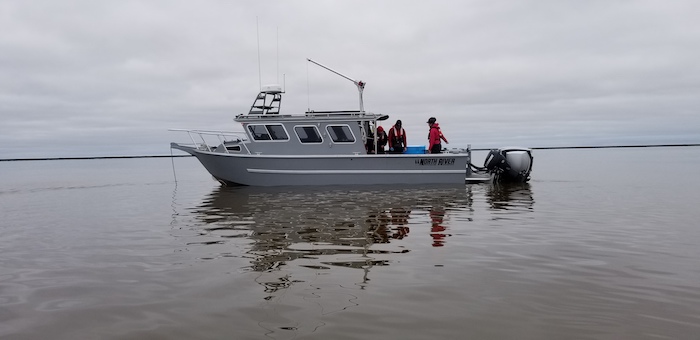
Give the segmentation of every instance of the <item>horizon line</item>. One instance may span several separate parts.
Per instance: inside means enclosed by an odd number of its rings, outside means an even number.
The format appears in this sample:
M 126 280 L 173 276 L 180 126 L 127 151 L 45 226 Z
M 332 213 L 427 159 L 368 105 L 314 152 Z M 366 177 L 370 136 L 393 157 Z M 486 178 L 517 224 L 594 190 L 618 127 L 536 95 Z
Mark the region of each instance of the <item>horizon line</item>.
M 139 155 L 137 156 L 92 156 L 70 157 L 52 157 L 30 158 L 14 158 L 0 159 L 0 162 L 7 161 L 35 161 L 58 160 L 78 160 L 101 159 L 123 159 L 146 158 L 165 158 L 188 157 L 194 157 L 191 155 Z M 568 146 L 546 147 L 531 147 L 528 149 L 537 150 L 571 149 L 594 149 L 617 148 L 634 148 L 657 147 L 681 147 L 700 146 L 700 143 L 688 143 L 684 144 L 654 144 L 632 145 L 616 145 L 594 146 Z M 472 151 L 488 151 L 498 148 L 473 148 Z

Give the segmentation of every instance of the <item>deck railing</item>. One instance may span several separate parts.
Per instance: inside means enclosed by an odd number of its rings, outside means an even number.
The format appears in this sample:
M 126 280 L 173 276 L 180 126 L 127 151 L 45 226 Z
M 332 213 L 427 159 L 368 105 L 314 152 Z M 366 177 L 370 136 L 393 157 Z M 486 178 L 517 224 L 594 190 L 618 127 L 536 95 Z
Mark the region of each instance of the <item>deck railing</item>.
M 223 131 L 201 130 L 177 129 L 169 129 L 169 131 L 175 131 L 186 132 L 189 136 L 195 148 L 212 152 L 212 147 L 208 144 L 206 136 L 216 137 L 218 141 L 217 145 L 223 145 L 225 154 L 230 152 L 226 146 L 225 142 L 239 142 L 247 140 L 244 132 L 231 132 Z M 252 154 L 245 144 L 246 143 L 240 143 L 236 145 L 243 146 L 248 154 Z M 200 144 L 196 139 L 201 140 Z

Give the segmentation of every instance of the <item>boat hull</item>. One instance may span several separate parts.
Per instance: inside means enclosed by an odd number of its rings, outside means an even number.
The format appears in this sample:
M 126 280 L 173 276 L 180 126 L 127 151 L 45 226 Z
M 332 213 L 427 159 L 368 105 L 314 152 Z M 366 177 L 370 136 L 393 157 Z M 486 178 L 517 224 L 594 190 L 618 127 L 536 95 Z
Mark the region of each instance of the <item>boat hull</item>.
M 287 155 L 230 154 L 206 151 L 173 143 L 171 147 L 193 154 L 216 179 L 227 185 L 267 186 L 310 185 L 362 185 L 385 184 L 464 184 L 470 158 L 468 153 L 454 154 L 449 153 L 439 154 L 396 154 L 374 155 Z

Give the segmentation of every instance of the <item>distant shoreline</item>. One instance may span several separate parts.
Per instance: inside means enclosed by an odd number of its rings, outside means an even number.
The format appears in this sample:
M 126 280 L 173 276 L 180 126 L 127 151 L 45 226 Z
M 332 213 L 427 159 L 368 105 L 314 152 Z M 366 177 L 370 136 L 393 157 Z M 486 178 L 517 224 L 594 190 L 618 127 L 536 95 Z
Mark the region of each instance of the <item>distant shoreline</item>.
M 700 146 L 700 144 L 694 143 L 696 144 L 663 144 L 641 145 L 624 145 L 602 146 L 580 146 L 558 147 L 532 147 L 531 149 L 535 150 L 558 149 L 589 149 L 612 148 L 633 148 L 656 147 L 679 147 Z M 488 149 L 478 149 L 481 150 L 490 150 Z M 476 148 L 472 150 L 477 150 Z
M 96 156 L 74 157 L 61 157 L 39 158 L 16 158 L 0 159 L 0 162 L 7 161 L 35 161 L 58 160 L 80 160 L 103 159 L 123 159 L 146 158 L 166 158 L 189 157 L 194 157 L 191 155 L 145 155 L 143 156 Z M 659 147 L 683 147 L 700 146 L 700 144 L 694 143 L 696 144 L 663 144 L 641 145 L 619 145 L 597 146 L 574 146 L 552 147 L 530 147 L 530 149 L 535 150 L 573 149 L 596 149 L 619 148 L 636 148 Z M 472 151 L 486 151 L 491 150 L 490 148 L 473 148 Z
M 189 157 L 194 157 L 191 155 L 147 155 L 143 156 L 96 156 L 74 157 L 64 157 L 42 158 L 20 158 L 4 159 L 0 159 L 0 162 L 5 161 L 34 161 L 57 160 L 80 160 L 103 159 L 123 159 L 146 158 L 166 158 Z

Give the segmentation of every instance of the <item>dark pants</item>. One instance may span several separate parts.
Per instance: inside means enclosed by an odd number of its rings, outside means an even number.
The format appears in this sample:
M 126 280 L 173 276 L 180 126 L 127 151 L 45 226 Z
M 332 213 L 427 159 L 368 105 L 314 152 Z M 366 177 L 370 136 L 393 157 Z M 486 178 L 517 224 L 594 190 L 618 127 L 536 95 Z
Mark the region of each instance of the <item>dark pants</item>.
M 393 149 L 392 153 L 403 153 L 404 151 L 404 147 L 402 146 L 394 146 Z
M 434 154 L 437 153 L 441 153 L 442 148 L 441 144 L 436 144 L 434 145 L 433 145 L 430 151 L 430 153 Z

